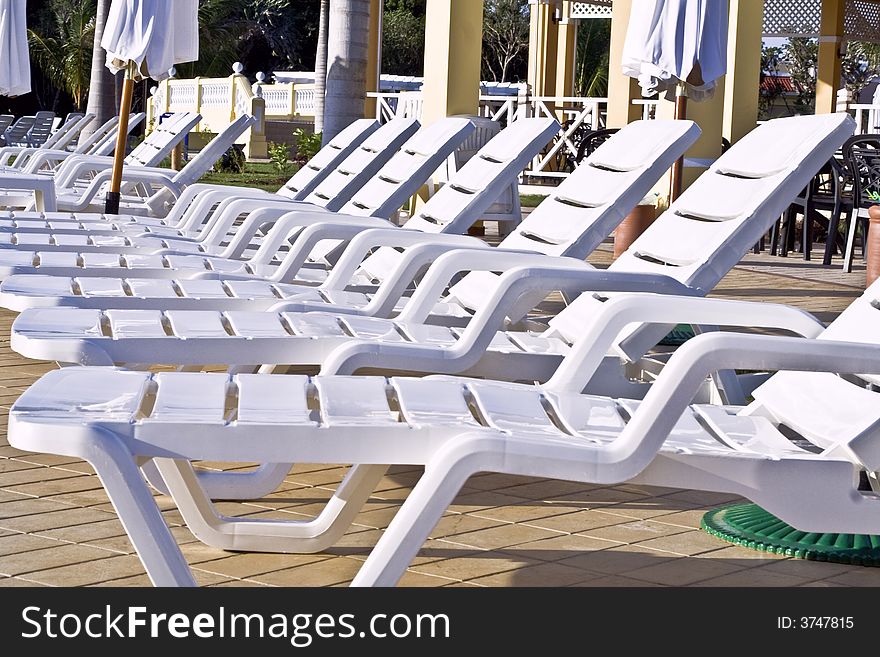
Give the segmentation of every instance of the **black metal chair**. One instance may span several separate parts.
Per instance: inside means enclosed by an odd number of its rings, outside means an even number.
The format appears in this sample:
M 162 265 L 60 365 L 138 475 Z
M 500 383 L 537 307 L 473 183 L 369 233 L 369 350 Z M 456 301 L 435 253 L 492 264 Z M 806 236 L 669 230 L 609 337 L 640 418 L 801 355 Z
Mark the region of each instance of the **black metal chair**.
M 823 265 L 830 265 L 834 254 L 838 249 L 845 255 L 845 243 L 840 231 L 841 218 L 850 216 L 853 204 L 852 179 L 845 164 L 832 157 L 814 177 L 801 194 L 792 201 L 783 218 L 774 225 L 771 234 L 771 254 L 785 256 L 794 249 L 797 215 L 803 216 L 800 250 L 805 260 L 810 260 L 814 238 L 813 230 L 816 223 L 825 227 L 826 231 Z M 828 211 L 828 218 L 819 212 Z
M 842 148 L 843 157 L 852 178 L 852 207 L 846 218 L 846 231 L 847 237 L 844 258 L 844 271 L 851 271 L 857 237 L 857 233 L 861 232 L 862 257 L 865 257 L 865 247 L 869 223 L 861 211 L 878 202 L 869 197 L 870 193 L 880 193 L 880 134 L 865 134 L 852 137 L 845 142 Z

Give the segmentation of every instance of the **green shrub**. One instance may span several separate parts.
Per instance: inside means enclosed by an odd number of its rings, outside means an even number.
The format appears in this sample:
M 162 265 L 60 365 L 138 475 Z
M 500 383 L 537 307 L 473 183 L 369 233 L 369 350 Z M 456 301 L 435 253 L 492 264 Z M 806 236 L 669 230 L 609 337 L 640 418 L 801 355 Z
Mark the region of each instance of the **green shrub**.
M 296 158 L 297 163 L 301 165 L 310 160 L 321 149 L 322 133 L 308 133 L 304 130 L 300 128 L 295 130 L 293 134 L 296 140 L 297 153 Z
M 215 171 L 221 173 L 243 173 L 246 160 L 244 153 L 243 146 L 234 143 L 221 157 L 214 166 Z
M 269 142 L 268 147 L 268 153 L 270 162 L 274 169 L 280 174 L 285 174 L 290 170 L 291 164 L 289 148 L 287 144 L 283 143 Z

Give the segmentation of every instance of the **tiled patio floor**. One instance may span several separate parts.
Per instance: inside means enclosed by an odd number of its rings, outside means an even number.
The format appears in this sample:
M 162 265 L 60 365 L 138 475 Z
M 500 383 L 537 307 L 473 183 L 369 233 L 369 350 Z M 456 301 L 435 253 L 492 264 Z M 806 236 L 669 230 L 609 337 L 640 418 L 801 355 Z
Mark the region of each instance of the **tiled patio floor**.
M 404 586 L 880 586 L 880 570 L 795 560 L 731 546 L 698 530 L 703 512 L 732 496 L 628 485 L 604 487 L 491 474 L 472 477 L 400 583 Z M 0 586 L 145 585 L 149 583 L 96 477 L 85 463 L 66 458 L 20 453 L 0 439 Z M 420 472 L 416 469 L 397 468 L 388 474 L 350 532 L 329 552 L 313 555 L 235 554 L 205 547 L 191 536 L 166 498 L 160 500 L 200 584 L 218 586 L 332 586 L 348 584 Z M 791 303 L 816 313 L 828 322 L 864 288 L 863 267 L 849 275 L 792 257 L 784 259 L 750 255 L 718 286 L 715 296 Z M 344 474 L 345 468 L 296 466 L 275 494 L 257 502 L 220 504 L 223 513 L 255 517 L 304 518 L 316 513 Z M 11 312 L 0 315 L 0 406 L 3 412 L 28 385 L 54 365 L 23 360 L 8 349 Z M 596 263 L 608 262 L 607 247 L 593 258 Z

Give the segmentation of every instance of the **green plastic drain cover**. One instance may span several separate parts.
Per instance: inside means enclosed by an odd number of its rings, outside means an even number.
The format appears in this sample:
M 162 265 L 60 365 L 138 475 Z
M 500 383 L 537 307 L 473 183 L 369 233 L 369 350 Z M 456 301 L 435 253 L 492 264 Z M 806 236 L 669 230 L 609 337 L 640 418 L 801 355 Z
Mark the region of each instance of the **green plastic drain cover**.
M 708 533 L 740 546 L 803 559 L 876 567 L 880 566 L 880 536 L 856 534 L 812 533 L 797 530 L 755 504 L 735 504 L 721 507 L 704 514 L 700 526 Z
M 695 336 L 693 328 L 688 324 L 678 324 L 661 340 L 659 344 L 667 346 L 679 346 L 691 338 Z

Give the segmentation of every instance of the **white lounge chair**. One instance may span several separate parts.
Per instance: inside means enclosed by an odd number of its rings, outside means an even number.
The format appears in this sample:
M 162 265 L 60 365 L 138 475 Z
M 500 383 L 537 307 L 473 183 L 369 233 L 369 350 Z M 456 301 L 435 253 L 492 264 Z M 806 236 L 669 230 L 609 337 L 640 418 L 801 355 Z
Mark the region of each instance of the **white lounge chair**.
M 619 281 L 620 290 L 703 295 L 710 291 L 767 229 L 802 187 L 853 130 L 853 123 L 843 114 L 777 120 L 756 129 L 722 156 L 609 269 L 599 272 L 573 259 L 515 253 L 486 248 L 439 254 L 431 242 L 420 252 L 415 249 L 367 303 L 350 292 L 321 291 L 339 296 L 336 312 L 314 313 L 295 312 L 319 306 L 308 294 L 279 301 L 284 285 L 266 286 L 280 293 L 246 302 L 245 294 L 266 283 L 229 281 L 227 288 L 241 293 L 198 302 L 185 296 L 152 303 L 152 312 L 123 312 L 123 303 L 134 309 L 144 301 L 131 297 L 51 297 L 47 303 L 91 304 L 93 308 L 116 308 L 103 312 L 49 308 L 24 312 L 13 325 L 13 348 L 28 356 L 80 363 L 151 362 L 161 353 L 163 362 L 199 363 L 327 365 L 350 373 L 363 366 L 412 371 L 479 374 L 501 379 L 547 380 L 578 335 L 595 325 L 597 314 L 611 293 L 594 294 L 593 280 Z M 621 374 L 620 360 L 636 361 L 669 331 L 669 327 L 633 327 L 622 335 L 592 389 L 610 394 L 643 395 L 643 391 Z M 589 289 L 551 321 L 548 331 L 514 330 L 516 322 L 541 298 L 559 288 L 572 294 Z M 11 278 L 0 285 L 0 303 L 17 309 L 43 302 L 43 297 L 31 296 L 22 301 L 6 296 L 6 289 L 52 285 L 53 279 Z M 435 260 L 396 319 L 382 319 L 398 307 L 400 289 L 423 260 Z M 532 276 L 495 273 L 529 265 Z M 470 272 L 443 297 L 444 290 L 459 272 Z M 465 328 L 438 326 L 470 318 Z M 603 230 L 606 235 L 620 217 L 611 218 Z M 535 226 L 524 222 L 525 231 L 554 229 Z M 578 199 L 588 201 L 590 191 L 585 185 Z M 523 235 L 514 235 L 515 246 L 523 246 Z M 188 306 L 201 312 L 177 313 Z M 68 290 L 70 283 L 60 282 L 58 288 Z M 597 234 L 589 234 L 590 243 L 597 243 Z M 362 247 L 376 244 L 365 237 Z M 191 281 L 206 286 L 214 281 Z M 505 323 L 512 328 L 496 333 Z M 578 245 L 576 232 L 568 235 Z M 190 282 L 180 281 L 182 291 Z
M 124 160 L 125 166 L 157 166 L 184 138 L 200 119 L 200 114 L 182 113 L 172 116 L 151 132 L 148 137 L 130 152 Z M 63 207 L 67 204 L 77 205 L 84 190 L 88 189 L 93 178 L 101 172 L 112 170 L 113 158 L 108 156 L 79 155 L 68 158 L 57 170 L 53 179 L 57 206 Z M 30 191 L 36 185 L 45 184 L 45 177 L 18 173 L 0 174 L 0 207 L 29 209 L 35 204 L 30 194 L 9 193 L 14 190 Z
M 115 147 L 116 135 L 119 120 L 119 116 L 114 116 L 90 134 L 88 138 L 81 140 L 73 150 L 62 150 L 54 148 L 40 148 L 29 151 L 29 157 L 21 168 L 21 173 L 40 173 L 46 175 L 54 173 L 60 163 L 74 155 L 89 155 L 106 156 L 112 154 Z M 129 133 L 143 121 L 146 115 L 141 111 L 130 116 L 128 125 Z M 10 211 L 0 211 L 0 217 L 5 215 L 10 217 L 14 214 Z
M 339 538 L 390 464 L 425 465 L 425 471 L 353 581 L 355 586 L 395 584 L 469 476 L 478 472 L 495 472 L 605 484 L 628 482 L 742 494 L 802 531 L 880 534 L 880 450 L 878 393 L 865 387 L 880 380 L 880 284 L 875 284 L 817 339 L 822 325 L 798 309 L 770 304 L 648 295 L 616 298 L 603 305 L 600 329 L 584 334 L 555 377 L 542 386 L 446 377 L 406 378 L 138 372 L 100 368 L 68 368 L 47 373 L 21 396 L 10 411 L 9 442 L 15 448 L 86 459 L 95 469 L 154 585 L 194 585 L 193 577 L 137 466 L 153 459 L 191 531 L 209 544 L 233 550 L 320 551 Z M 357 463 L 320 516 L 308 521 L 225 518 L 201 492 L 190 461 L 201 459 L 224 462 L 293 460 L 317 464 Z M 698 336 L 679 349 L 642 402 L 587 395 L 579 392 L 621 327 L 630 322 L 681 322 L 777 327 L 808 337 L 779 337 L 725 332 Z M 755 391 L 755 401 L 743 408 L 691 404 L 695 393 L 708 374 L 717 369 L 758 367 L 786 370 Z M 833 373 L 854 375 L 853 383 Z
M 286 332 L 282 313 L 236 312 L 226 315 L 216 311 L 172 311 L 163 315 L 160 311 L 82 310 L 56 308 L 26 310 L 13 327 L 13 347 L 28 356 L 88 364 L 167 362 L 194 364 L 204 357 L 203 363 L 228 362 L 232 364 L 269 363 L 280 357 L 295 359 L 296 364 L 316 365 L 337 346 L 352 338 L 336 317 L 328 317 L 323 333 L 317 314 L 302 317 L 311 330 L 299 335 Z M 627 126 L 605 143 L 519 225 L 497 248 L 508 251 L 526 250 L 581 260 L 591 253 L 700 133 L 691 121 L 638 121 Z M 398 247 L 417 249 L 422 255 L 409 254 L 413 271 L 447 251 L 465 245 L 485 250 L 482 240 L 377 228 L 361 232 L 350 243 L 323 284 L 308 291 L 325 296 L 324 302 L 336 297 L 338 305 L 351 296 L 343 291 L 355 274 L 361 286 L 374 278 L 398 277 L 387 255 L 374 256 L 383 267 L 364 263 L 362 256 L 384 241 Z M 417 330 L 426 335 L 444 335 L 448 344 L 453 338 L 447 329 L 424 326 Z M 393 338 L 399 326 L 386 321 L 379 324 L 386 339 Z M 486 282 L 477 274 L 460 283 L 482 288 Z M 222 337 L 232 338 L 222 353 L 214 350 Z M 367 319 L 356 336 L 366 337 L 370 323 Z M 425 209 L 428 214 L 440 199 L 430 200 Z M 48 271 L 70 274 L 70 269 L 53 268 Z M 248 338 L 239 352 L 237 338 Z M 227 330 L 217 333 L 224 325 L 233 328 L 231 337 Z M 266 265 L 262 270 L 271 275 L 276 272 Z M 184 264 L 199 258 L 176 259 Z M 382 295 L 392 296 L 386 285 Z M 205 263 L 216 263 L 217 259 L 204 259 Z M 183 270 L 165 270 L 172 275 Z
M 85 115 L 81 114 L 71 115 L 45 142 L 38 146 L 10 146 L 0 148 L 0 171 L 9 172 L 25 170 L 26 165 L 34 154 L 42 150 L 60 150 L 67 151 L 68 147 L 78 138 L 80 133 L 95 119 L 95 115 L 90 113 Z
M 90 213 L 16 213 L 11 220 L 0 224 L 6 234 L 1 239 L 7 249 L 28 242 L 58 251 L 93 250 L 106 251 L 125 250 L 128 238 L 122 236 L 132 229 L 135 238 L 146 231 L 154 231 L 157 237 L 166 234 L 189 242 L 205 236 L 213 224 L 208 223 L 228 215 L 228 225 L 232 225 L 242 213 L 259 210 L 264 214 L 271 208 L 283 208 L 282 212 L 297 208 L 319 210 L 340 208 L 390 159 L 400 146 L 416 132 L 419 124 L 414 119 L 389 122 L 365 138 L 332 170 L 323 175 L 323 180 L 302 201 L 294 201 L 282 196 L 244 188 L 196 184 L 195 191 L 186 191 L 165 218 L 135 217 L 129 214 L 106 216 Z M 150 235 L 150 239 L 139 240 L 137 250 L 149 252 L 163 246 Z M 95 245 L 86 240 L 90 234 L 110 237 Z
M 416 216 L 407 221 L 405 226 L 434 232 L 463 232 L 490 206 L 502 189 L 506 189 L 526 164 L 549 138 L 557 127 L 552 119 L 524 119 L 516 123 L 481 149 L 481 155 L 472 159 L 451 181 L 435 194 Z M 278 222 L 257 252 L 256 258 L 262 257 L 263 253 L 274 254 L 290 236 L 295 234 L 305 226 L 335 227 L 330 239 L 350 237 L 365 228 L 393 225 L 376 219 L 365 223 L 363 215 L 316 213 L 299 211 Z M 343 211 L 369 213 L 377 213 L 380 207 L 387 214 L 400 206 L 400 179 L 412 166 L 413 153 L 405 153 L 405 158 L 393 161 L 388 171 L 372 180 Z M 168 280 L 144 279 L 144 284 L 156 293 L 143 296 L 143 304 L 158 303 L 164 297 L 156 296 L 179 285 L 218 289 L 224 289 L 223 281 L 184 281 L 177 283 Z M 241 225 L 232 243 L 224 249 L 216 248 L 217 255 L 236 256 L 249 244 L 249 236 Z M 83 277 L 84 287 L 130 286 L 133 279 L 111 279 L 96 277 Z M 28 283 L 46 284 L 55 290 L 66 281 L 70 285 L 70 278 L 35 275 L 27 278 Z M 175 253 L 149 252 L 143 247 L 128 246 L 129 250 L 151 257 L 141 262 L 153 262 L 155 267 Z M 268 281 L 261 280 L 231 281 L 247 286 L 258 284 L 263 286 L 263 301 L 275 298 Z M 175 247 L 188 246 L 191 253 L 203 248 L 197 243 L 176 243 Z M 222 225 L 211 230 L 213 235 L 225 236 L 226 230 Z M 22 276 L 8 278 L 13 289 L 21 281 Z M 419 185 L 432 172 L 431 167 L 425 167 Z M 26 266 L 30 255 L 26 252 L 18 262 Z M 324 244 L 322 257 L 335 246 Z M 69 265 L 75 265 L 75 260 L 68 255 Z M 394 197 L 388 197 L 389 189 L 395 193 Z M 435 146 L 433 136 L 430 140 L 433 151 Z M 458 123 L 464 119 L 446 119 Z M 231 217 L 238 216 L 236 211 L 229 213 Z M 92 251 L 101 248 L 91 244 Z M 109 259 L 118 258 L 117 251 Z M 86 256 L 73 254 L 74 258 Z M 271 297 L 264 297 L 267 290 Z
M 111 230 L 140 226 L 141 230 L 172 225 L 196 199 L 210 193 L 221 192 L 224 198 L 256 196 L 273 198 L 273 194 L 258 188 L 201 183 L 195 183 L 187 186 L 175 205 L 178 214 L 167 218 L 146 217 L 137 215 L 119 215 L 54 213 L 8 212 L 7 220 L 0 227 L 27 231 L 46 231 L 89 226 L 92 231 L 107 228 Z M 362 119 L 355 121 L 343 130 L 290 178 L 275 194 L 293 200 L 303 200 L 371 134 L 380 126 L 375 119 Z M 103 155 L 113 151 L 113 143 L 105 144 L 105 140 L 101 140 L 100 149 L 108 148 L 106 152 L 96 153 Z M 144 114 L 140 113 L 130 118 L 129 127 L 143 119 Z M 111 122 L 119 121 L 116 116 Z M 99 222 L 107 222 L 105 226 Z

